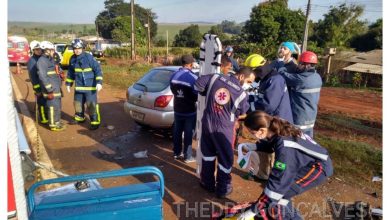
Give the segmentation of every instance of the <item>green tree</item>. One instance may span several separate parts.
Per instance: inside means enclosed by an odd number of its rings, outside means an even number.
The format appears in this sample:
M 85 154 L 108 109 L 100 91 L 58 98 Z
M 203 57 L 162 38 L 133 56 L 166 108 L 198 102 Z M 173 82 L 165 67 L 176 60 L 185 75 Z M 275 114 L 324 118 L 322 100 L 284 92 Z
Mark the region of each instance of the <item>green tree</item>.
M 246 22 L 242 30 L 241 38 L 250 45 L 256 44 L 256 48 L 263 48 L 258 52 L 267 57 L 275 55 L 278 46 L 281 42 L 288 41 L 300 42 L 303 35 L 305 20 L 305 16 L 301 10 L 296 11 L 288 9 L 287 4 L 287 0 L 275 0 L 257 4 L 259 5 L 253 7 L 250 15 L 250 19 Z
M 193 24 L 188 27 L 182 30 L 180 30 L 179 34 L 176 35 L 173 44 L 173 46 L 178 47 L 199 47 L 202 37 L 201 33 L 200 35 L 199 26 L 197 25 L 193 25 Z
M 131 7 L 130 3 L 127 3 L 122 0 L 107 0 L 104 2 L 105 6 L 105 10 L 99 13 L 95 20 L 96 25 L 97 24 L 100 35 L 105 38 L 110 38 L 111 34 L 113 30 L 112 19 L 122 16 L 131 16 Z M 150 10 L 152 9 L 146 9 L 135 3 L 134 8 L 135 14 L 135 18 L 142 24 L 141 27 L 145 28 L 144 25 L 148 23 L 148 17 L 149 17 L 151 36 L 152 38 L 156 36 L 157 32 L 157 23 L 153 20 L 157 19 L 157 15 Z M 115 32 L 120 32 L 120 29 Z
M 362 6 L 357 5 L 353 5 L 347 6 L 346 4 L 342 4 L 338 6 L 332 6 L 329 12 L 324 15 L 324 19 L 317 22 L 314 27 L 314 32 L 310 39 L 317 42 L 317 45 L 323 48 L 328 47 L 335 47 L 342 48 L 349 47 L 349 41 L 355 36 L 361 33 L 366 32 L 366 23 L 359 20 L 359 18 L 363 13 L 364 10 Z
M 359 35 L 356 36 L 351 39 L 350 46 L 358 51 L 369 51 L 375 49 L 382 49 L 383 46 L 382 41 L 382 36 L 383 36 L 382 32 L 383 20 L 379 18 L 376 22 L 368 27 L 368 31 L 366 33 Z
M 214 34 L 217 35 L 223 45 L 226 40 L 229 40 L 229 37 L 224 33 L 223 32 L 222 27 L 219 25 L 215 25 L 217 26 L 211 26 L 209 32 L 210 34 Z
M 131 37 L 131 18 L 128 16 L 118 16 L 112 20 L 112 25 L 113 29 L 111 33 L 112 39 L 116 41 L 123 42 L 129 42 Z M 145 29 L 142 27 L 141 23 L 137 20 L 135 20 L 135 33 L 136 39 L 135 39 L 138 45 L 145 45 L 146 33 Z
M 220 29 L 221 27 L 222 32 L 232 34 L 240 34 L 241 32 L 242 26 L 238 25 L 233 21 L 223 20 L 218 26 Z

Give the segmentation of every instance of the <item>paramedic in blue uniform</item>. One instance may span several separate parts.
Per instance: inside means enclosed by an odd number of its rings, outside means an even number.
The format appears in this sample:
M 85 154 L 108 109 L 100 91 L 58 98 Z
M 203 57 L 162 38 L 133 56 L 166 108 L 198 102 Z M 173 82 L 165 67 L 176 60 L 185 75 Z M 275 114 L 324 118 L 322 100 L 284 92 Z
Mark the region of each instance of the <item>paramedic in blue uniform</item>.
M 289 123 L 276 117 L 271 116 L 261 111 L 256 111 L 248 114 L 245 119 L 244 124 L 250 133 L 260 140 L 266 139 L 268 141 L 255 145 L 258 151 L 262 148 L 270 149 L 275 152 L 275 162 L 267 183 L 263 192 L 257 201 L 252 205 L 250 209 L 241 214 L 239 220 L 252 219 L 256 215 L 263 217 L 262 219 L 302 219 L 297 210 L 292 207 L 291 198 L 315 187 L 325 182 L 333 173 L 333 165 L 327 150 L 319 145 L 307 135 L 300 130 Z
M 320 92 L 322 85 L 322 80 L 320 76 L 316 71 L 315 66 L 317 63 L 317 58 L 316 54 L 310 51 L 306 51 L 301 54 L 297 71 L 294 73 L 289 73 L 286 68 L 279 69 L 279 73 L 285 78 L 288 87 L 290 87 L 290 91 L 291 107 L 293 116 L 294 124 L 311 137 L 313 137 L 313 127 L 314 127 L 317 114 L 319 98 L 320 98 Z
M 83 51 L 84 43 L 79 39 L 73 39 L 72 44 L 74 54 L 71 58 L 66 81 L 67 89 L 68 93 L 70 93 L 70 87 L 75 83 L 74 106 L 75 110 L 74 123 L 81 123 L 85 121 L 85 117 L 84 106 L 86 104 L 88 111 L 90 122 L 90 129 L 94 130 L 98 128 L 101 122 L 101 118 L 100 114 L 99 105 L 97 102 L 97 94 L 102 88 L 102 82 L 103 78 L 101 69 L 100 64 L 96 61 L 92 55 Z
M 46 107 L 46 100 L 42 94 L 42 90 L 40 86 L 38 72 L 37 65 L 36 65 L 38 60 L 41 56 L 42 54 L 42 50 L 40 47 L 40 42 L 34 40 L 30 43 L 30 47 L 32 54 L 32 55 L 27 64 L 28 74 L 29 72 L 29 77 L 33 87 L 34 93 L 36 97 L 36 113 L 38 116 L 39 123 L 46 124 L 48 123 Z
M 254 70 L 257 77 L 260 78 L 260 83 L 257 91 L 257 95 L 254 98 L 254 102 L 250 102 L 251 107 L 251 111 L 260 110 L 265 112 L 273 116 L 277 116 L 292 123 L 293 123 L 293 119 L 292 114 L 289 94 L 285 80 L 276 70 L 271 64 L 267 64 L 259 67 Z
M 201 95 L 206 96 L 206 101 L 205 108 L 202 120 L 202 134 L 200 147 L 203 156 L 202 161 L 202 167 L 200 175 L 200 183 L 203 188 L 211 192 L 216 192 L 217 197 L 223 198 L 232 192 L 231 177 L 231 171 L 234 157 L 233 152 L 234 134 L 235 124 L 239 116 L 246 113 L 249 107 L 247 95 L 242 86 L 253 82 L 255 77 L 253 71 L 244 73 L 240 73 L 233 75 L 212 74 L 199 77 L 195 84 L 195 88 Z M 221 61 L 221 66 L 231 68 L 232 64 L 227 56 L 222 56 Z M 216 179 L 214 175 L 216 159 L 218 163 Z
M 65 127 L 61 121 L 61 96 L 62 98 L 61 89 L 61 80 L 55 70 L 55 62 L 53 58 L 54 50 L 54 45 L 50 42 L 46 41 L 42 41 L 40 44 L 43 53 L 37 62 L 37 67 L 40 84 L 40 88 L 42 89 L 42 93 L 46 101 L 46 107 L 48 114 L 48 118 L 50 130 L 55 131 L 61 131 L 65 129 Z
M 186 163 L 195 162 L 194 158 L 192 156 L 192 138 L 196 123 L 196 104 L 198 95 L 194 88 L 195 81 L 198 77 L 192 72 L 192 68 L 194 60 L 193 55 L 183 55 L 181 59 L 182 67 L 172 75 L 170 82 L 170 88 L 174 96 L 174 122 L 173 145 L 174 158 L 178 159 L 183 156 Z M 182 141 L 183 131 L 184 133 L 184 150 L 183 147 L 183 139 Z

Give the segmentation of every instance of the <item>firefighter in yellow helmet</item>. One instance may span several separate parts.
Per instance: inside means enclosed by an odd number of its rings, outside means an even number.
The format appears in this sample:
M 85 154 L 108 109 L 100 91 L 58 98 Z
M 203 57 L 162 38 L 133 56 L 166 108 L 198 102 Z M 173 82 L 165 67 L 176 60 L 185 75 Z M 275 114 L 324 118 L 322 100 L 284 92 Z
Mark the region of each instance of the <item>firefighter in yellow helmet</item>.
M 249 68 L 256 69 L 258 67 L 262 66 L 266 63 L 266 59 L 262 56 L 258 54 L 253 54 L 249 56 L 248 56 L 244 63 L 244 66 L 251 67 Z

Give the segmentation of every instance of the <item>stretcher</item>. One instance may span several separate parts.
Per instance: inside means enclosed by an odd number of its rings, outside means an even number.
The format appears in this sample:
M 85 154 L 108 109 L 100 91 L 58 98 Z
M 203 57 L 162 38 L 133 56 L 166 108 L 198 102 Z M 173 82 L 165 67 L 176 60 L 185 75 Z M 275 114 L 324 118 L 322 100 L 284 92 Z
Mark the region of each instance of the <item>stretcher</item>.
M 222 45 L 217 35 L 205 34 L 201 43 L 200 48 L 200 58 L 199 56 L 200 64 L 200 69 L 199 76 L 211 74 L 216 74 L 220 73 L 220 66 L 222 54 Z M 201 121 L 203 116 L 203 114 L 205 107 L 205 96 L 198 95 L 197 113 L 196 128 L 196 137 L 198 144 L 196 152 L 197 170 L 196 172 L 199 177 L 200 175 L 202 164 L 202 158 L 203 156 L 201 150 L 200 151 L 202 125 Z
M 164 180 L 162 172 L 157 167 L 148 166 L 140 167 L 109 171 L 74 176 L 70 176 L 40 181 L 32 185 L 28 192 L 27 198 L 28 202 L 29 216 L 29 220 L 47 220 L 51 219 L 62 220 L 94 220 L 98 219 L 111 220 L 134 219 L 163 219 L 163 211 L 162 204 L 164 193 Z M 140 175 L 141 174 L 150 174 L 157 177 L 158 181 L 107 188 L 101 188 L 98 184 L 90 190 L 84 190 L 62 193 L 57 192 L 61 190 L 56 190 L 56 193 L 48 194 L 41 196 L 42 192 L 36 193 L 37 188 L 44 185 L 56 183 L 90 181 L 91 184 L 95 182 L 90 180 L 105 178 Z

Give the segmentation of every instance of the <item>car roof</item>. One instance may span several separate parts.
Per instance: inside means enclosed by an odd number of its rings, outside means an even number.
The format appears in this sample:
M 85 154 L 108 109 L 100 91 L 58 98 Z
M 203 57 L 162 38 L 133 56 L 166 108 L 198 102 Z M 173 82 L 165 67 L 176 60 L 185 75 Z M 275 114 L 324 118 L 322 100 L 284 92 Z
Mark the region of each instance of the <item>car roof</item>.
M 159 66 L 161 67 L 156 67 L 152 69 L 168 70 L 172 71 L 176 71 L 183 66 Z M 192 69 L 193 72 L 195 72 L 199 71 L 199 69 Z

